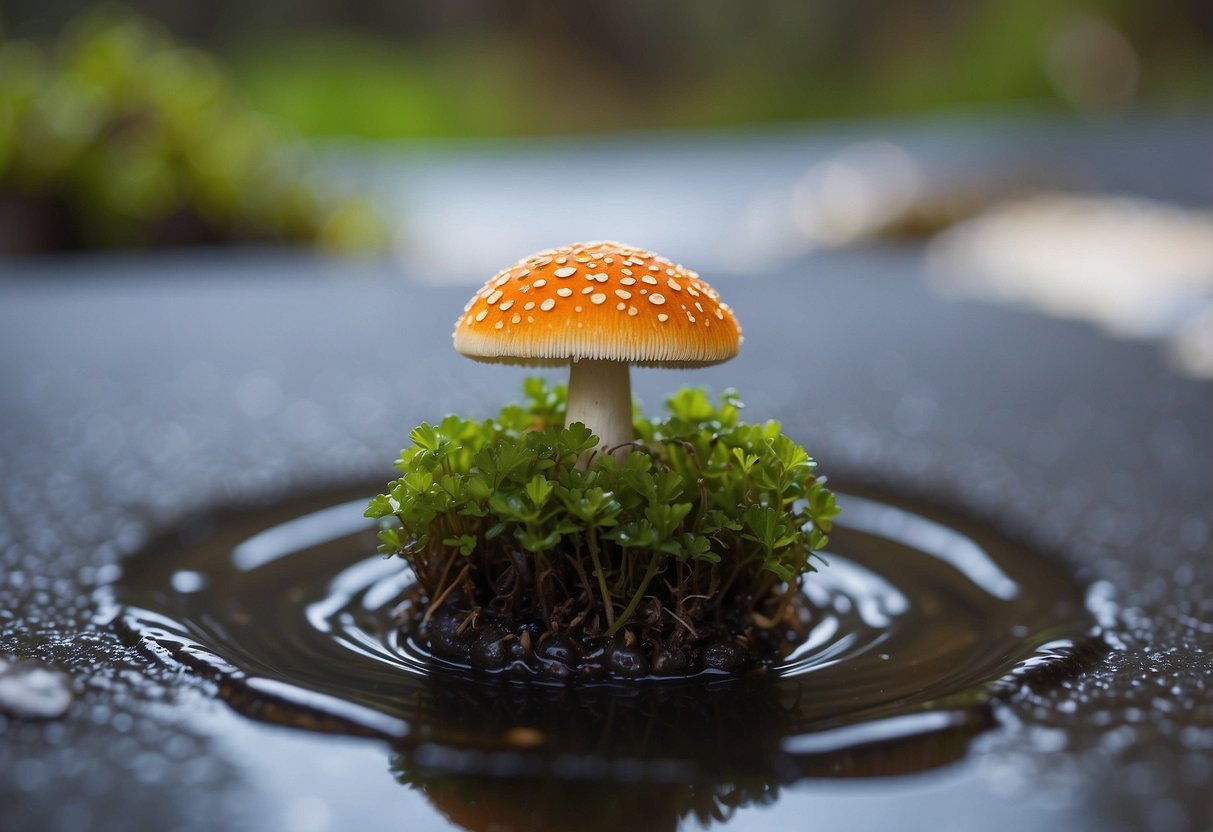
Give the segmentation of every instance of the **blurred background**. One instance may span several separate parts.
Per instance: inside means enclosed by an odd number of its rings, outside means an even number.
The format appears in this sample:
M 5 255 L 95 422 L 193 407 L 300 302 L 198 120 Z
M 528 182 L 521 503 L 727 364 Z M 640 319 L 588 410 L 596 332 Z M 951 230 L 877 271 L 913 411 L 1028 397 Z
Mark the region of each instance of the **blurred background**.
M 1213 36 L 1213 10 L 1204 0 L 976 0 L 960 4 L 931 0 L 816 0 L 725 0 L 721 2 L 594 0 L 573 4 L 484 0 L 244 2 L 233 0 L 143 0 L 99 11 L 86 0 L 5 0 L 8 38 L 34 38 L 53 51 L 95 39 L 86 49 L 107 51 L 113 64 L 93 65 L 81 82 L 105 83 L 105 72 L 120 73 L 134 34 L 111 31 L 122 18 L 191 65 L 174 76 L 179 93 L 206 83 L 220 66 L 234 93 L 278 124 L 302 136 L 385 139 L 523 136 L 759 124 L 780 121 L 914 113 L 975 105 L 1025 105 L 1086 115 L 1111 114 L 1145 106 L 1177 113 L 1207 104 L 1211 89 L 1209 54 Z M 193 48 L 207 50 L 218 63 L 199 67 Z
M 338 253 L 386 256 L 421 281 L 476 283 L 527 251 L 578 239 L 619 238 L 719 272 L 758 274 L 793 259 L 859 247 L 920 244 L 927 277 L 942 288 L 1089 318 L 1120 334 L 1173 339 L 1169 349 L 1188 370 L 1213 375 L 1213 5 L 1203 0 L 881 0 L 666 2 L 588 0 L 574 4 L 488 0 L 397 2 L 152 0 L 103 6 L 81 0 L 3 0 L 0 10 L 0 252 L 12 254 L 221 244 L 301 245 Z

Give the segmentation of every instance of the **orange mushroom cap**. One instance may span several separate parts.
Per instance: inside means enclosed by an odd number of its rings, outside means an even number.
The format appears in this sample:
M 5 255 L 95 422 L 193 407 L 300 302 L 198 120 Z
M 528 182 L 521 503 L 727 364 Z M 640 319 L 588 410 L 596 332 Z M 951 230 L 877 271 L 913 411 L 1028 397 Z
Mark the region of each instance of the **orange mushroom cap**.
M 645 366 L 698 367 L 722 362 L 736 355 L 742 338 L 740 329 L 728 305 L 696 273 L 644 249 L 613 242 L 578 243 L 531 254 L 496 275 L 470 300 L 454 328 L 454 346 L 459 353 L 482 362 L 553 365 L 582 360 L 614 360 Z

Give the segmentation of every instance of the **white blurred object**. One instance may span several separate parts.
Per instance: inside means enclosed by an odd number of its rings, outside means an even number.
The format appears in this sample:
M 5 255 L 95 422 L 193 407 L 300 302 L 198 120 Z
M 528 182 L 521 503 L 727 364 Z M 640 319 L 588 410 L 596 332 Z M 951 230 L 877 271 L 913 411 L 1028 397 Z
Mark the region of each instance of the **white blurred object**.
M 1186 209 L 1142 199 L 1045 194 L 999 205 L 938 235 L 927 249 L 928 274 L 941 291 L 1025 305 L 1054 315 L 1088 320 L 1119 336 L 1172 340 L 1213 304 L 1213 213 Z
M 894 144 L 883 141 L 869 141 L 850 146 L 836 157 L 812 165 L 795 185 L 792 194 L 792 217 L 806 248 L 830 248 L 849 244 L 874 235 L 903 216 L 913 205 L 923 189 L 923 176 L 918 164 L 906 151 Z

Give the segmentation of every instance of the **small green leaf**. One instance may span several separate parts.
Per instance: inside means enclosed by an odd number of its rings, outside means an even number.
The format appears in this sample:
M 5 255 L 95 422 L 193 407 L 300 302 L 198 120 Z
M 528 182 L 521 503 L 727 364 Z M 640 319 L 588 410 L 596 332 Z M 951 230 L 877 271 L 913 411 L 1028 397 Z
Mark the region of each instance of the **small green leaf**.
M 410 434 L 410 438 L 414 444 L 427 451 L 433 453 L 438 451 L 444 441 L 437 429 L 427 423 L 422 423 L 421 425 L 413 429 Z
M 402 548 L 398 529 L 389 528 L 385 528 L 378 531 L 378 539 L 384 548 L 389 552 L 394 553 Z
M 536 473 L 526 485 L 526 492 L 531 501 L 532 505 L 537 509 L 542 509 L 551 495 L 555 486 L 542 475 Z
M 465 534 L 458 537 L 445 538 L 442 544 L 457 549 L 462 556 L 469 556 L 475 549 L 477 545 L 477 539 L 471 535 Z
M 416 494 L 422 494 L 428 491 L 433 483 L 433 475 L 426 471 L 410 471 L 403 476 L 399 482 L 412 492 Z
M 379 518 L 389 516 L 394 513 L 394 509 L 387 495 L 380 494 L 372 498 L 362 516 L 369 518 Z
M 562 453 L 578 457 L 598 445 L 600 440 L 590 429 L 580 422 L 575 422 L 564 429 L 560 434 L 558 440 Z

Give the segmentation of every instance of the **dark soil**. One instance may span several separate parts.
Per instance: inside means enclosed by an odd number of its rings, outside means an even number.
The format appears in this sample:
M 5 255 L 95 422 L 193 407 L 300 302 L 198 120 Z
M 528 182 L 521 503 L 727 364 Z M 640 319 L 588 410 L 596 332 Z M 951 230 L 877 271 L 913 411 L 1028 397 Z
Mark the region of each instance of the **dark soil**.
M 610 638 L 602 634 L 595 621 L 554 619 L 545 625 L 538 616 L 499 613 L 491 607 L 470 605 L 463 596 L 449 598 L 427 615 L 429 603 L 420 585 L 412 586 L 394 613 L 402 635 L 424 652 L 445 663 L 488 673 L 559 680 L 694 676 L 704 673 L 738 673 L 758 669 L 785 655 L 803 639 L 809 612 L 800 596 L 785 605 L 781 625 L 762 627 L 750 616 L 721 614 L 720 619 L 704 626 L 692 636 L 681 624 L 663 625 L 667 617 L 654 597 L 641 605 L 638 620 Z M 775 595 L 762 607 L 779 608 L 780 596 Z

